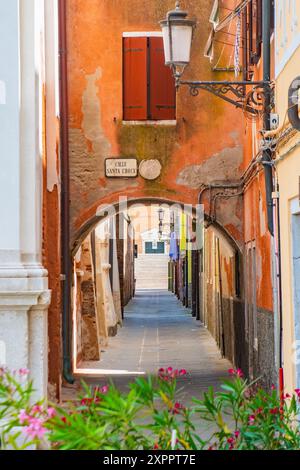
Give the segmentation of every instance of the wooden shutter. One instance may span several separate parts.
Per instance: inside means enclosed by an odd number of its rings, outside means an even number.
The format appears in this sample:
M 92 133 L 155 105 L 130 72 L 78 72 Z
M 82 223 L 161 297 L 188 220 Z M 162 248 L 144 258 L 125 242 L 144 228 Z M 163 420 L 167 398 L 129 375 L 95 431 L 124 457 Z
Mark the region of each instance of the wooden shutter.
M 175 82 L 170 68 L 165 65 L 163 45 L 163 39 L 160 37 L 149 37 L 149 80 L 150 84 L 149 91 L 149 114 L 148 112 L 149 119 L 158 120 L 171 120 L 176 119 L 176 97 Z
M 147 120 L 147 38 L 143 37 L 129 37 L 123 39 L 123 120 Z
M 247 10 L 248 22 L 248 63 L 253 65 L 253 15 L 252 0 L 250 0 L 247 7 L 248 11 Z

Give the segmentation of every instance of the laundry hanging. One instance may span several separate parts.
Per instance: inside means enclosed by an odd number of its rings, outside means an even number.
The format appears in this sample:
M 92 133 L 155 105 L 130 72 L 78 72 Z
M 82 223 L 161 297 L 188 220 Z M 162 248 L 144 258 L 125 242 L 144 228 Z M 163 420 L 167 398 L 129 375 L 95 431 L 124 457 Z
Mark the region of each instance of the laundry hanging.
M 236 38 L 235 39 L 234 60 L 234 65 L 235 77 L 238 77 L 240 73 L 240 51 L 241 31 L 241 14 L 239 11 L 237 19 Z

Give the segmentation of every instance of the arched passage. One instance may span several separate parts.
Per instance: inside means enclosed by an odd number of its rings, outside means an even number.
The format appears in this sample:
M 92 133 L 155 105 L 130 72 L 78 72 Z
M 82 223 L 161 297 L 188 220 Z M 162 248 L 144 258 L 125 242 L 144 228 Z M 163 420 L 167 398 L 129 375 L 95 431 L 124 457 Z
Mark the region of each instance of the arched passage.
M 118 202 L 100 207 L 96 215 L 82 225 L 74 237 L 72 250 L 74 271 L 73 276 L 73 360 L 75 373 L 89 373 L 93 375 L 126 371 L 143 372 L 143 363 L 124 369 L 124 349 L 128 348 L 127 340 L 130 336 L 130 324 L 137 315 L 141 315 L 140 322 L 134 324 L 141 339 L 139 326 L 148 321 L 140 310 L 147 310 L 150 319 L 158 304 L 164 305 L 162 314 L 168 312 L 169 307 L 175 311 L 174 318 L 181 318 L 183 322 L 191 321 L 190 329 L 199 333 L 198 338 L 201 344 L 201 331 L 209 330 L 211 342 L 215 339 L 222 357 L 236 363 L 236 357 L 239 353 L 236 333 L 242 321 L 239 317 L 242 305 L 241 296 L 242 292 L 241 257 L 237 243 L 229 235 L 227 229 L 212 221 L 196 207 L 191 206 L 161 198 L 141 198 L 127 201 L 126 209 Z M 135 250 L 140 250 L 135 236 L 129 233 L 132 228 L 132 218 L 139 217 L 133 212 L 138 206 L 148 209 L 155 208 L 157 227 L 148 227 L 150 232 L 160 228 L 159 208 L 168 208 L 168 215 L 164 221 L 163 234 L 168 233 L 168 238 L 162 240 L 169 246 L 164 253 L 168 259 L 166 266 L 167 283 L 159 290 L 157 284 L 147 292 L 136 292 L 135 286 L 136 274 Z M 170 234 L 177 232 L 177 254 L 171 253 L 170 246 Z M 141 250 L 146 262 L 156 256 L 152 245 L 152 253 L 145 253 L 145 244 L 151 242 L 144 239 Z M 181 342 L 180 321 L 173 333 Z M 161 343 L 156 348 L 169 351 L 171 357 L 171 346 L 165 347 Z M 149 270 L 149 279 L 156 277 L 153 266 Z M 157 367 L 157 360 L 153 355 L 152 365 Z M 126 235 L 122 241 L 119 236 L 121 232 Z M 172 331 L 169 327 L 168 338 L 172 337 Z M 176 218 L 172 217 L 172 211 L 177 211 Z M 114 352 L 112 357 L 110 351 L 110 343 Z M 155 317 L 155 321 L 159 321 L 164 317 Z M 184 339 L 189 343 L 188 336 Z M 121 222 L 123 227 L 120 233 Z

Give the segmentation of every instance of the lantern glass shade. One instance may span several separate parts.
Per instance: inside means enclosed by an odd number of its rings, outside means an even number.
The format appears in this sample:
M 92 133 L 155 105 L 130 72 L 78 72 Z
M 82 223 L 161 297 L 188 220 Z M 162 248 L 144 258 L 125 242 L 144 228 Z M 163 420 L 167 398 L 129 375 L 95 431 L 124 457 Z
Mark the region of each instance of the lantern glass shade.
M 171 21 L 165 21 L 161 22 L 163 37 L 165 60 L 166 65 L 171 65 L 175 67 L 180 66 L 188 65 L 190 61 L 190 57 L 191 47 L 193 32 L 193 27 L 194 23 L 188 20 L 183 20 L 182 22 L 176 21 L 169 20 Z M 184 21 L 189 24 L 180 24 L 184 22 Z
M 158 213 L 159 211 L 159 221 L 162 222 L 164 218 L 164 211 L 163 209 L 159 209 Z
M 187 18 L 188 14 L 186 11 L 181 10 L 179 1 L 176 1 L 175 10 L 169 11 L 165 20 L 161 21 L 160 25 L 162 29 L 163 41 L 164 45 L 165 61 L 166 65 L 171 66 L 176 76 L 178 77 L 182 74 L 184 69 L 190 63 L 190 55 L 193 36 L 193 31 L 196 25 L 196 21 Z

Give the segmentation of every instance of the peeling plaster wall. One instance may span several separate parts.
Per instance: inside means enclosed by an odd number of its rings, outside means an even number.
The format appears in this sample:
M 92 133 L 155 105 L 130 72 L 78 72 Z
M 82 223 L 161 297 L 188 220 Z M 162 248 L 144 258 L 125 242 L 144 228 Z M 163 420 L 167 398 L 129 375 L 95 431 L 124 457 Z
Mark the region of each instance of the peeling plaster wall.
M 80 269 L 81 267 L 83 274 L 80 285 L 81 289 L 81 328 L 82 360 L 87 361 L 96 361 L 100 359 L 99 350 L 99 345 L 97 336 L 96 311 L 96 304 L 95 281 L 93 271 L 93 263 L 90 237 L 88 237 L 82 245 Z
M 257 350 L 253 349 L 253 345 L 249 344 L 246 352 L 249 359 L 248 369 L 257 377 L 261 377 L 261 383 L 268 387 L 276 381 L 274 342 L 275 335 L 274 330 L 274 314 L 272 268 L 272 240 L 268 229 L 264 170 L 260 165 L 246 184 L 243 209 L 244 219 L 244 247 L 243 254 L 245 255 L 246 247 L 250 245 L 255 248 L 256 258 L 256 302 L 258 330 L 258 341 Z M 243 151 L 244 155 L 243 164 L 244 170 L 258 156 L 259 148 L 261 122 L 248 122 L 244 136 Z M 254 69 L 253 80 L 262 80 L 262 59 Z M 274 39 L 271 39 L 271 80 L 274 75 Z M 245 301 L 248 302 L 247 285 L 248 280 L 245 276 Z
M 239 364 L 240 349 L 244 347 L 245 341 L 243 328 L 236 335 L 236 323 L 243 314 L 243 304 L 241 298 L 237 297 L 236 284 L 236 249 L 232 246 L 220 231 L 214 226 L 210 226 L 205 232 L 205 249 L 204 272 L 204 301 L 205 311 L 204 316 L 206 325 L 226 358 L 227 358 L 234 364 Z
M 196 98 L 191 97 L 187 89 L 181 88 L 177 95 L 177 125 L 141 124 L 130 125 L 122 123 L 122 33 L 133 31 L 159 31 L 158 23 L 174 5 L 173 0 L 89 0 L 89 9 L 84 0 L 68 0 L 68 43 L 71 187 L 71 226 L 73 242 L 81 227 L 94 216 L 100 204 L 117 202 L 119 195 L 126 195 L 130 198 L 159 197 L 189 203 L 197 203 L 198 188 L 203 184 L 217 179 L 226 180 L 240 177 L 242 163 L 241 140 L 242 122 L 239 111 L 204 91 Z M 187 8 L 190 15 L 203 20 L 198 22 L 193 48 L 191 64 L 185 74 L 187 79 L 215 80 L 233 78 L 230 74 L 212 73 L 209 62 L 202 54 L 210 29 L 209 17 L 213 2 L 209 0 L 198 1 L 190 0 L 182 3 L 183 8 Z M 126 180 L 111 180 L 104 177 L 104 158 L 112 156 L 133 156 L 139 160 L 155 158 L 159 160 L 163 166 L 161 176 L 151 183 L 141 178 Z M 241 237 L 241 222 L 235 232 Z M 231 223 L 227 231 L 232 230 Z
M 44 139 L 43 182 L 43 263 L 48 271 L 49 281 L 49 287 L 52 292 L 48 318 L 49 356 L 48 354 L 49 382 L 48 387 L 53 400 L 60 397 L 62 355 L 61 308 L 61 258 L 60 235 L 60 198 L 61 194 L 60 179 L 59 134 L 59 106 L 58 49 L 58 16 L 56 0 L 47 0 L 44 2 L 46 23 L 45 28 L 45 78 L 44 101 Z
M 189 187 L 196 189 L 199 188 L 199 180 L 204 184 L 209 184 L 212 180 L 212 175 L 214 175 L 214 183 L 218 182 L 222 183 L 229 180 L 238 181 L 240 177 L 240 165 L 242 165 L 243 159 L 243 150 L 241 145 L 234 147 L 225 148 L 213 155 L 207 160 L 202 163 L 185 167 L 179 174 L 177 178 L 177 183 Z

